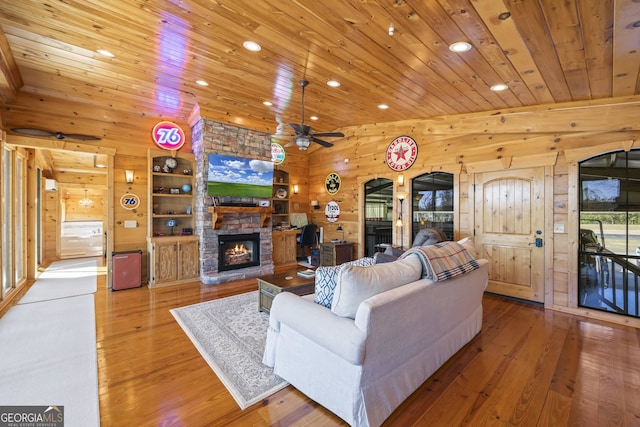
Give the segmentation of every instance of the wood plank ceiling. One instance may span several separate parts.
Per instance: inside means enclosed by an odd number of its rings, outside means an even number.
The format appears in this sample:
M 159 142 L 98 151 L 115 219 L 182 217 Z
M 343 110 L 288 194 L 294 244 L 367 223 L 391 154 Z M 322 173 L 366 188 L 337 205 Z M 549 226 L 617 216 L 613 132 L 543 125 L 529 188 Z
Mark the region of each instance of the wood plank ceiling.
M 314 130 L 324 132 L 354 125 L 553 104 L 562 102 L 630 96 L 640 94 L 640 3 L 636 0 L 381 0 L 290 0 L 194 0 L 172 1 L 148 0 L 109 0 L 45 1 L 3 0 L 0 4 L 0 49 L 5 78 L 0 80 L 0 97 L 7 110 L 5 128 L 34 127 L 57 131 L 95 134 L 103 138 L 126 138 L 126 133 L 142 116 L 187 121 L 194 110 L 211 119 L 271 133 L 289 130 L 285 123 L 301 121 L 300 78 L 311 81 L 305 92 L 305 118 L 318 117 L 312 124 Z M 461 54 L 450 51 L 449 44 L 460 41 L 470 42 L 472 49 Z M 262 50 L 253 53 L 242 46 L 248 40 L 260 43 Z M 42 114 L 43 99 L 60 107 Z M 116 55 L 111 59 L 96 53 L 102 48 Z M 494 84 L 506 84 L 507 90 L 491 91 Z M 337 89 L 326 85 L 330 79 L 341 83 Z M 205 80 L 209 86 L 198 86 L 196 80 Z M 87 105 L 86 111 L 78 111 L 77 105 Z

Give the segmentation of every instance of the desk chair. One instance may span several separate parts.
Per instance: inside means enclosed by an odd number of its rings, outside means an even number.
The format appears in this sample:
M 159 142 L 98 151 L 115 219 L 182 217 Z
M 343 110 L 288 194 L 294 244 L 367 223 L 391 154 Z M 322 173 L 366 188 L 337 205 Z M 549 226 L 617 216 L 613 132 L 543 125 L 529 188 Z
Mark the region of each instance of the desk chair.
M 308 246 L 311 248 L 317 244 L 317 238 L 316 234 L 317 228 L 317 224 L 310 223 L 302 227 L 300 235 L 297 236 L 297 244 L 301 249 L 301 253 L 302 259 L 306 259 L 305 251 L 305 247 Z

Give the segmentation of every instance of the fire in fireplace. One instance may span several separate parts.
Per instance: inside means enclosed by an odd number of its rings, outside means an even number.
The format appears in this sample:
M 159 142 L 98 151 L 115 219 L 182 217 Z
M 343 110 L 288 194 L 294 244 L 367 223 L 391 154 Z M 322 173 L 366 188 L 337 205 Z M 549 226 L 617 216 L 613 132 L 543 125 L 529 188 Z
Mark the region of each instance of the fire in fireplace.
M 219 235 L 219 256 L 218 271 L 225 271 L 250 267 L 260 265 L 260 233 L 254 233 L 250 234 Z

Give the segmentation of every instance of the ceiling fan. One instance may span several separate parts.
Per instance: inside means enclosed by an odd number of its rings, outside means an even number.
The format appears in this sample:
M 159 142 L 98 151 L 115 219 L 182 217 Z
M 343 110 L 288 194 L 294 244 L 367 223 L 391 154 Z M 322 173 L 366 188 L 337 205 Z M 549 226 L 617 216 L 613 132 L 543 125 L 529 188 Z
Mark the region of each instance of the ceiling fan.
M 330 143 L 318 137 L 344 137 L 343 132 L 320 132 L 316 133 L 312 132 L 311 126 L 304 124 L 304 97 L 305 87 L 310 83 L 305 79 L 298 81 L 302 89 L 302 115 L 300 124 L 294 123 L 288 123 L 295 133 L 295 137 L 291 144 L 295 143 L 300 150 L 307 150 L 311 140 L 312 141 L 326 147 L 332 147 L 334 143 Z
M 57 139 L 62 140 L 66 138 L 85 141 L 94 141 L 101 140 L 101 138 L 94 136 L 90 135 L 78 134 L 66 134 L 62 132 L 54 132 L 40 129 L 30 128 L 11 128 L 12 131 L 26 135 L 40 137 L 54 137 Z

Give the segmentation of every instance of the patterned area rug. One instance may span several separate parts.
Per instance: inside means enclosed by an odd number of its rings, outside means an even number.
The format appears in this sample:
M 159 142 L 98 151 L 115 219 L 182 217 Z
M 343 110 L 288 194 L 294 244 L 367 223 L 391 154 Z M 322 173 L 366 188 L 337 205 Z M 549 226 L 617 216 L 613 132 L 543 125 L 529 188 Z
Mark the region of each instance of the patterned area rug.
M 269 315 L 258 311 L 258 291 L 251 292 L 171 310 L 172 314 L 198 350 L 226 387 L 242 409 L 246 408 L 285 387 L 289 384 L 275 375 L 272 369 L 262 364 Z

